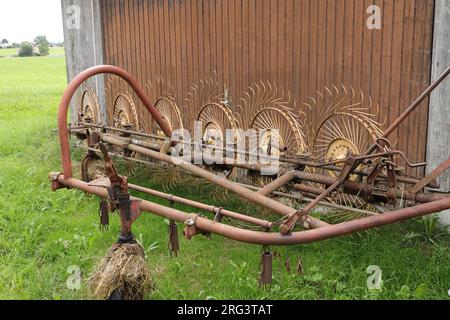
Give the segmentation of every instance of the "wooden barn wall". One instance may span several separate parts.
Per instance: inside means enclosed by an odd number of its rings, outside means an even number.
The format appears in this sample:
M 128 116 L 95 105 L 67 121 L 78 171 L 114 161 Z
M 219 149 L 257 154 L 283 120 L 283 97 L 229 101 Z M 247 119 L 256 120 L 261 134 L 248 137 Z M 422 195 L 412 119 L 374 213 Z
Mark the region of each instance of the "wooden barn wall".
M 380 104 L 379 120 L 389 125 L 430 82 L 430 72 L 434 8 L 434 0 L 176 0 L 101 0 L 105 63 L 116 65 L 129 70 L 142 83 L 158 74 L 173 84 L 178 105 L 184 105 L 190 87 L 199 80 L 209 78 L 214 74 L 228 86 L 234 103 L 238 100 L 244 90 L 257 80 L 268 80 L 291 92 L 298 106 L 327 85 L 340 84 L 360 90 L 372 98 L 374 104 Z M 424 105 L 417 111 L 391 136 L 399 149 L 405 150 L 412 161 L 425 159 L 427 134 L 428 100 Z M 379 5 L 382 13 L 382 30 L 371 30 L 365 26 L 369 15 L 366 10 L 371 4 Z

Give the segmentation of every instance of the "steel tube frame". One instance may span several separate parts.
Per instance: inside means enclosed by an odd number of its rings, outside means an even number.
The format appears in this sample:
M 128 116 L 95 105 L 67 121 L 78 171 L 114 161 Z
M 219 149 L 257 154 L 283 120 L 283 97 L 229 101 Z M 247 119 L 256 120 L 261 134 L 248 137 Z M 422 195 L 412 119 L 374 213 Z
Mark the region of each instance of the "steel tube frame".
M 204 232 L 217 234 L 238 241 L 253 244 L 279 246 L 283 246 L 305 244 L 320 241 L 393 223 L 402 221 L 445 210 L 450 209 L 450 198 L 446 198 L 441 200 L 395 211 L 380 215 L 371 216 L 369 217 L 311 230 L 297 232 L 293 232 L 287 235 L 283 235 L 280 233 L 271 233 L 246 230 L 238 228 L 204 218 L 200 216 L 195 219 L 195 227 Z M 140 207 L 142 211 L 147 212 L 172 220 L 182 223 L 185 223 L 192 216 L 181 211 L 137 198 L 132 197 L 132 200 L 141 200 Z M 61 187 L 65 187 L 77 189 L 96 195 L 103 198 L 108 198 L 107 190 L 103 188 L 90 186 L 86 183 L 73 178 L 65 178 L 63 174 L 53 173 L 50 175 L 56 178 Z

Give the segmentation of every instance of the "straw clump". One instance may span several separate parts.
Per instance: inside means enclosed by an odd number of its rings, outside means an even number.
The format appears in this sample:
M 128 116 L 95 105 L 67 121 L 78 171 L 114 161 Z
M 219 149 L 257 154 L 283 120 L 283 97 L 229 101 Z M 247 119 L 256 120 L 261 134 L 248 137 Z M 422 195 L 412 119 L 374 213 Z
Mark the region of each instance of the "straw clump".
M 102 259 L 89 280 L 91 293 L 97 299 L 104 300 L 111 299 L 115 296 L 119 296 L 122 300 L 142 300 L 145 294 L 151 291 L 152 287 L 152 282 L 148 266 L 145 259 L 145 252 L 141 245 L 137 243 L 131 244 L 116 244 L 110 248 L 106 256 Z

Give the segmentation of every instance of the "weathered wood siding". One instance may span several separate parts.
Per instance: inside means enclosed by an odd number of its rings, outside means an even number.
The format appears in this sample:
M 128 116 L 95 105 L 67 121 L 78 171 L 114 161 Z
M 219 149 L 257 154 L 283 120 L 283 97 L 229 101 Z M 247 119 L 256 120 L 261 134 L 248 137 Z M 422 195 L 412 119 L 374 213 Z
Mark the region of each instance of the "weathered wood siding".
M 429 83 L 430 79 L 434 7 L 434 0 L 203 0 L 101 0 L 104 58 L 106 63 L 117 65 L 130 71 L 143 83 L 157 74 L 172 82 L 177 101 L 182 106 L 192 84 L 209 77 L 214 73 L 229 86 L 232 99 L 236 102 L 244 90 L 254 82 L 260 80 L 269 80 L 290 91 L 299 105 L 329 84 L 344 84 L 371 96 L 374 103 L 381 106 L 379 120 L 390 124 Z M 411 160 L 424 160 L 426 155 L 428 101 L 392 135 L 392 141 L 398 141 L 397 147 L 406 151 Z M 372 4 L 379 5 L 382 13 L 382 30 L 371 30 L 365 25 L 369 16 L 367 9 Z

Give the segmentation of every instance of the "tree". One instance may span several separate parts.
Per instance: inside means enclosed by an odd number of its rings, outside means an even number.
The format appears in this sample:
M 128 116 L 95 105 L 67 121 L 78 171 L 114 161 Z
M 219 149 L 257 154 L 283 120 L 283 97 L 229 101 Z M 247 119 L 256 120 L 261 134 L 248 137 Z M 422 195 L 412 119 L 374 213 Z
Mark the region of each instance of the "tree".
M 35 45 L 38 45 L 43 42 L 47 42 L 48 44 L 48 41 L 46 37 L 47 36 L 39 35 L 41 36 L 37 36 L 34 40 Z
M 50 55 L 49 54 L 49 43 L 46 37 L 47 36 L 37 36 L 34 41 L 35 43 L 38 47 L 39 51 L 39 55 L 44 56 Z
M 4 39 L 0 42 L 3 44 L 8 44 L 9 43 L 7 39 Z
M 20 46 L 19 53 L 19 57 L 28 57 L 33 56 L 33 46 L 31 43 L 27 42 L 22 42 Z

